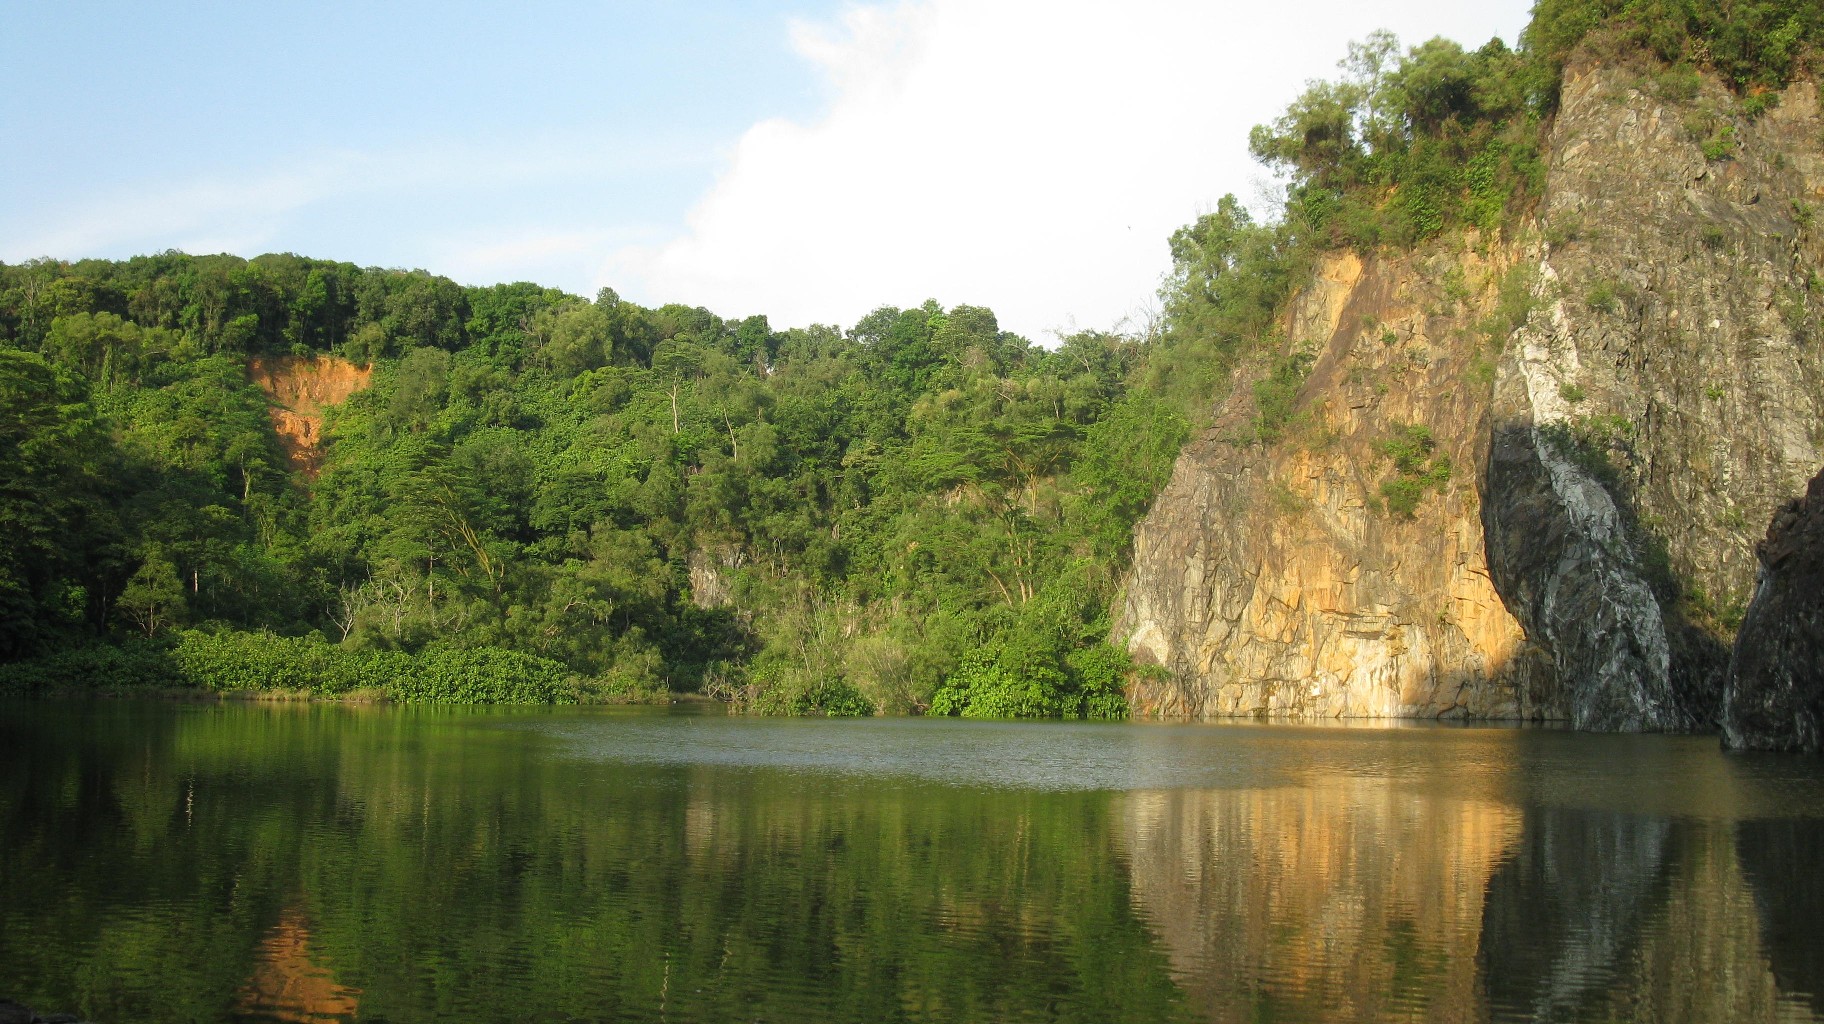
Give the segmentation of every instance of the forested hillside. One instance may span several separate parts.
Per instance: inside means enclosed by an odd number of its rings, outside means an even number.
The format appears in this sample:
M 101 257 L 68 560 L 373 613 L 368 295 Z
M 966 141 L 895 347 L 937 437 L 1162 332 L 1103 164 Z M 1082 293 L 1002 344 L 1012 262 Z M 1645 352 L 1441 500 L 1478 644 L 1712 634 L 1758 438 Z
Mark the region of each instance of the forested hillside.
M 1150 389 L 1128 386 L 1145 355 L 1143 342 L 1082 334 L 1049 351 L 1000 330 L 986 308 L 882 308 L 852 327 L 773 331 L 762 316 L 732 322 L 686 306 L 643 309 L 604 291 L 592 301 L 527 284 L 468 289 L 426 273 L 366 269 L 285 255 L 246 260 L 170 253 L 122 262 L 39 262 L 0 268 L 0 383 L 8 410 L 4 520 L 17 542 L 3 555 L 4 655 L 16 660 L 112 637 L 159 641 L 179 629 L 184 665 L 215 655 L 309 661 L 319 639 L 352 652 L 512 651 L 561 664 L 582 697 L 668 689 L 706 692 L 777 711 L 943 710 L 1003 714 L 1120 714 L 1124 663 L 1105 643 L 1106 608 L 1131 525 L 1167 472 L 1187 427 Z M 289 461 L 248 370 L 321 355 L 372 368 L 371 383 L 328 412 L 313 473 Z
M 1301 425 L 1296 400 L 1313 355 L 1286 336 L 1285 311 L 1325 252 L 1400 253 L 1457 229 L 1493 239 L 1516 230 L 1542 188 L 1541 134 L 1555 114 L 1563 65 L 1579 49 L 1652 61 L 1672 89 L 1701 70 L 1722 75 L 1750 117 L 1798 73 L 1824 28 L 1816 0 L 1542 0 L 1520 49 L 1432 41 L 1406 51 L 1385 34 L 1352 48 L 1339 81 L 1318 83 L 1250 139 L 1256 156 L 1288 180 L 1285 209 L 1260 222 L 1231 197 L 1173 236 L 1162 323 L 1135 337 L 1080 333 L 1047 348 L 1001 330 L 987 308 L 882 307 L 853 326 L 774 330 L 763 315 L 729 320 L 690 306 L 640 307 L 605 289 L 592 300 L 526 283 L 467 288 L 441 276 L 273 254 L 250 260 L 169 252 L 120 262 L 39 260 L 0 268 L 0 530 L 0 683 L 29 690 L 105 680 L 334 693 L 365 688 L 421 699 L 593 699 L 695 691 L 771 712 L 1119 715 L 1131 667 L 1109 636 L 1109 606 L 1130 557 L 1133 527 L 1166 481 L 1182 445 L 1232 388 L 1254 400 L 1244 440 L 1265 447 Z M 309 416 L 308 437 L 275 431 L 272 367 L 337 367 L 360 386 Z M 1376 514 L 1409 518 L 1440 471 L 1427 446 Z

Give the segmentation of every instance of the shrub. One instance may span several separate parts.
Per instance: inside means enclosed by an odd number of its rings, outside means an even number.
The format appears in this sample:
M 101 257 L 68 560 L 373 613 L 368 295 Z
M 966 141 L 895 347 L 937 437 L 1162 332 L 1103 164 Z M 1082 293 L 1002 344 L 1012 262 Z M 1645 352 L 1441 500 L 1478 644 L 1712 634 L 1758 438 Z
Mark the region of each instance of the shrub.
M 555 661 L 494 647 L 481 647 L 472 649 L 430 648 L 411 660 L 408 670 L 392 680 L 387 690 L 394 699 L 410 703 L 493 703 L 510 704 L 575 703 L 576 689 L 563 665 Z
M 331 697 L 366 691 L 407 703 L 571 703 L 577 699 L 579 685 L 559 662 L 497 648 L 433 648 L 415 655 L 396 651 L 359 650 L 313 637 L 287 637 L 265 632 L 209 632 L 189 630 L 175 634 L 170 643 L 137 641 L 117 646 L 101 644 L 64 651 L 40 659 L 0 666 L 0 692 L 32 694 L 81 691 L 115 693 L 179 688 L 229 694 L 283 692 Z
M 1378 489 L 1380 507 L 1395 518 L 1411 520 L 1428 492 L 1444 487 L 1452 474 L 1452 463 L 1447 454 L 1435 454 L 1436 441 L 1429 427 L 1423 424 L 1412 424 L 1396 431 L 1394 435 L 1379 445 L 1380 452 L 1393 461 L 1395 475 L 1381 482 Z
M 175 665 L 167 648 L 154 642 L 137 640 L 119 646 L 95 644 L 63 650 L 34 659 L 0 665 L 0 694 L 33 695 L 80 692 L 130 693 L 136 691 L 185 688 L 194 685 Z
M 1735 125 L 1726 123 L 1721 125 L 1701 143 L 1701 148 L 1706 159 L 1713 162 L 1723 160 L 1733 156 L 1737 147 Z
M 1591 287 L 1586 296 L 1586 302 L 1590 309 L 1597 312 L 1608 313 L 1614 312 L 1617 307 L 1615 286 L 1610 282 L 1604 281 L 1597 283 Z
M 1266 378 L 1252 385 L 1257 411 L 1254 423 L 1255 437 L 1263 443 L 1270 443 L 1280 438 L 1295 409 L 1297 395 L 1309 373 L 1313 360 L 1309 353 L 1301 351 L 1285 355 L 1278 360 Z
M 974 718 L 1082 718 L 1115 719 L 1128 717 L 1124 684 L 1133 667 L 1127 653 L 1103 641 L 1072 649 L 1060 663 L 1019 653 L 1020 643 L 991 645 L 965 656 L 934 695 L 929 713 Z

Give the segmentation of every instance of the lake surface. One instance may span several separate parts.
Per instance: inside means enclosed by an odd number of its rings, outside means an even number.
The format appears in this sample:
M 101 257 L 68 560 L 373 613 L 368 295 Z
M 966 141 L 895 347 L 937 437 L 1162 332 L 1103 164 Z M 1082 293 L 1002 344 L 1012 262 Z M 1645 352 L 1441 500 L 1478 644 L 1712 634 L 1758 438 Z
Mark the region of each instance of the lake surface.
M 435 710 L 295 705 L 40 702 L 0 704 L 0 996 L 110 1024 L 144 1021 L 1824 1021 L 1824 761 L 1723 754 L 1713 738 L 1603 736 L 1511 729 L 763 720 L 659 709 Z

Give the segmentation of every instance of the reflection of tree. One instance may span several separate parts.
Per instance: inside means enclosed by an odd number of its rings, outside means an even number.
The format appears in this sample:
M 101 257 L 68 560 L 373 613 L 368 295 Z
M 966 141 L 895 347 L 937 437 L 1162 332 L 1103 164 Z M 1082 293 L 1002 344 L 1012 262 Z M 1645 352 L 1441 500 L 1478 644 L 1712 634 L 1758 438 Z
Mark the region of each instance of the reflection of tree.
M 1729 823 L 1561 808 L 1518 808 L 1473 782 L 1312 775 L 1291 786 L 1229 790 L 1040 794 L 692 767 L 625 766 L 571 759 L 524 726 L 553 719 L 513 711 L 42 704 L 0 716 L 0 993 L 100 1020 L 222 1020 L 257 990 L 290 990 L 322 1016 L 348 1015 L 357 989 L 361 1019 L 609 1019 L 772 1020 L 1541 1020 L 1762 1021 L 1803 1019 L 1818 1008 L 1820 834 L 1812 821 Z
M 1166 1021 L 1182 1018 L 1181 996 L 1133 909 L 1104 794 L 1041 794 L 809 781 L 793 776 L 577 763 L 555 755 L 509 715 L 297 707 L 215 709 L 117 706 L 109 723 L 73 715 L 26 730 L 0 722 L 0 773 L 26 785 L 0 797 L 0 842 L 8 852 L 0 888 L 0 986 L 41 1005 L 70 1006 L 97 1020 L 219 1019 L 272 967 L 272 939 L 298 920 L 310 922 L 308 962 L 333 972 L 333 985 L 359 990 L 362 1019 L 654 1019 L 663 997 L 668 1020 L 997 1020 Z

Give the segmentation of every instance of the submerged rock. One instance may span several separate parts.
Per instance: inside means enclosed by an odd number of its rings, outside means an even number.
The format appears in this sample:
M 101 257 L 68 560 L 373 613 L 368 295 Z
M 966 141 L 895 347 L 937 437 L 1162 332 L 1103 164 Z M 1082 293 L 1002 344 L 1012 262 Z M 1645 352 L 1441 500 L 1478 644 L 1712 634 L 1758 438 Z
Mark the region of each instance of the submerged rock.
M 1725 741 L 1734 748 L 1819 751 L 1824 748 L 1820 725 L 1824 725 L 1824 470 L 1811 480 L 1806 496 L 1794 500 L 1774 516 L 1766 537 L 1755 549 L 1761 566 L 1755 594 L 1739 634 L 1730 668 L 1725 709 Z

